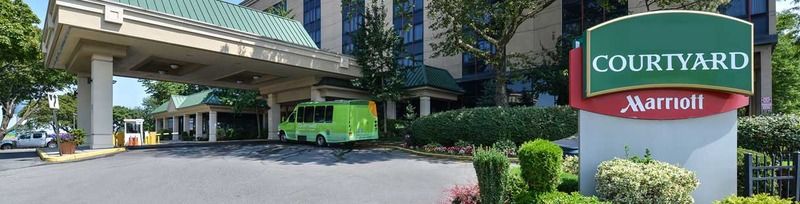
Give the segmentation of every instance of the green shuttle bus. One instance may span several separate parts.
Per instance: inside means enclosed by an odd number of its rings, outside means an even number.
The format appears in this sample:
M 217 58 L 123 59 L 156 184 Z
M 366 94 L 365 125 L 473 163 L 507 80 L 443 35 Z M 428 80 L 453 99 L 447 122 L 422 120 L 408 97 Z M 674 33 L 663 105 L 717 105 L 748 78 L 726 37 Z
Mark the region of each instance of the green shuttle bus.
M 293 141 L 315 141 L 317 145 L 322 146 L 332 143 L 340 143 L 364 140 L 378 139 L 378 128 L 377 107 L 374 101 L 358 100 L 347 101 L 341 100 L 339 101 L 317 102 L 307 102 L 299 104 L 293 111 L 279 126 L 279 139 L 282 141 L 292 140 Z

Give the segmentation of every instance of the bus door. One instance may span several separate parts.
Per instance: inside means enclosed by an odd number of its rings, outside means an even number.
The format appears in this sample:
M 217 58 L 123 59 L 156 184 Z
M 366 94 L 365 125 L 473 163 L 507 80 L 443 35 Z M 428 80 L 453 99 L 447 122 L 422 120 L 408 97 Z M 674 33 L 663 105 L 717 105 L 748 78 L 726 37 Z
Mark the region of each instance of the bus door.
M 316 125 L 314 122 L 314 106 L 304 106 L 298 108 L 298 114 L 302 112 L 302 122 L 300 119 L 300 115 L 298 115 L 297 128 L 297 141 L 315 141 L 316 131 Z M 304 111 L 300 111 L 301 108 Z

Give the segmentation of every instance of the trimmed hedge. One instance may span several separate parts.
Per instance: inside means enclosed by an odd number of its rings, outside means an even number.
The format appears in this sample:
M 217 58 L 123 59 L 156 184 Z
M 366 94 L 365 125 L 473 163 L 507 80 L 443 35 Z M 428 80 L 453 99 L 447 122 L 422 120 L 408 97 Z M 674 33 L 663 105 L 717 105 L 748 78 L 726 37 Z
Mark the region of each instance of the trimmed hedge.
M 793 202 L 787 199 L 783 199 L 777 196 L 772 196 L 765 194 L 758 194 L 751 197 L 743 197 L 731 196 L 719 201 L 715 201 L 714 204 L 792 204 Z
M 738 146 L 748 149 L 764 152 L 775 153 L 784 152 L 786 153 L 800 150 L 800 116 L 794 115 L 773 115 L 769 116 L 751 116 L 738 118 Z
M 690 196 L 699 184 L 699 181 L 694 173 L 688 170 L 663 162 L 654 160 L 648 163 L 637 162 L 627 159 L 612 159 L 601 163 L 595 176 L 597 193 L 599 198 L 616 203 L 694 203 L 694 199 Z
M 479 188 L 481 193 L 480 198 L 481 203 L 488 204 L 498 204 L 503 203 L 504 200 L 503 196 L 505 191 L 503 183 L 507 176 L 509 165 L 509 161 L 505 154 L 495 149 L 490 148 L 488 149 L 478 149 L 473 156 L 473 163 L 478 179 Z
M 508 107 L 504 108 L 498 107 L 486 107 L 455 110 L 437 113 L 417 119 L 413 122 L 411 127 L 415 143 L 421 145 L 433 142 L 450 145 L 459 140 L 467 141 L 477 145 L 489 146 L 498 141 L 510 140 L 518 144 L 535 139 L 558 140 L 573 135 L 577 132 L 577 112 L 566 106 L 558 107 Z
M 531 142 L 527 142 L 522 145 L 519 150 L 518 155 L 520 162 L 522 176 L 528 185 L 529 186 L 529 190 L 538 193 L 543 193 L 556 191 L 561 181 L 560 179 L 562 164 L 562 149 L 556 144 L 546 140 L 541 139 L 537 139 Z
M 578 178 L 579 178 L 577 175 L 564 172 L 565 173 L 562 173 L 560 177 L 561 183 L 556 189 L 560 192 L 566 192 L 568 193 L 575 192 L 579 191 L 579 182 Z

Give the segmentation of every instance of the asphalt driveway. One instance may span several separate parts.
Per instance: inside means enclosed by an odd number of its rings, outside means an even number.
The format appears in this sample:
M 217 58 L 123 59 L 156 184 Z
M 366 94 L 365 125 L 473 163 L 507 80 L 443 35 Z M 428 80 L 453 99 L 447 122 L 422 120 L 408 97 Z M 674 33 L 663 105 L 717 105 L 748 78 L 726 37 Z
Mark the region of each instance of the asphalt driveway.
M 474 183 L 476 179 L 472 165 L 466 162 L 431 159 L 388 149 L 355 149 L 321 148 L 305 145 L 259 144 L 233 144 L 204 147 L 187 147 L 135 150 L 108 157 L 79 162 L 36 166 L 0 171 L 2 203 L 46 203 L 57 202 L 80 203 L 439 203 L 443 198 L 445 190 L 454 184 Z
M 0 150 L 0 171 L 29 167 L 44 164 L 39 157 L 36 152 L 36 150 L 31 148 L 32 149 L 20 149 L 4 150 Z

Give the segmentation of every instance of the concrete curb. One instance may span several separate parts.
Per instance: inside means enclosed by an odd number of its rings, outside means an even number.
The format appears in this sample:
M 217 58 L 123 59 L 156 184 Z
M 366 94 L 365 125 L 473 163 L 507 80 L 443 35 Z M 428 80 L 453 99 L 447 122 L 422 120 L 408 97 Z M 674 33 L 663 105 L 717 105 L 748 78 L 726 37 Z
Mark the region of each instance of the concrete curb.
M 127 148 L 111 148 L 109 149 L 97 150 L 89 152 L 83 153 L 72 154 L 60 156 L 51 156 L 44 152 L 43 150 L 39 149 L 36 150 L 41 160 L 51 163 L 58 163 L 78 161 L 95 158 L 103 156 L 106 156 L 127 151 Z
M 465 161 L 471 161 L 473 160 L 472 156 L 461 156 L 457 155 L 441 154 L 427 152 L 419 151 L 414 150 L 398 146 L 388 145 L 377 145 L 378 147 L 385 148 L 389 148 L 399 150 L 416 155 L 430 157 L 442 159 L 447 159 Z M 519 162 L 518 158 L 509 158 L 510 163 L 519 163 Z
M 192 147 L 204 147 L 222 145 L 245 144 L 267 144 L 280 143 L 276 140 L 265 140 L 250 140 L 228 141 L 206 142 L 177 143 L 170 143 L 151 145 L 132 146 L 126 147 L 130 150 L 152 149 L 165 148 L 169 148 Z

